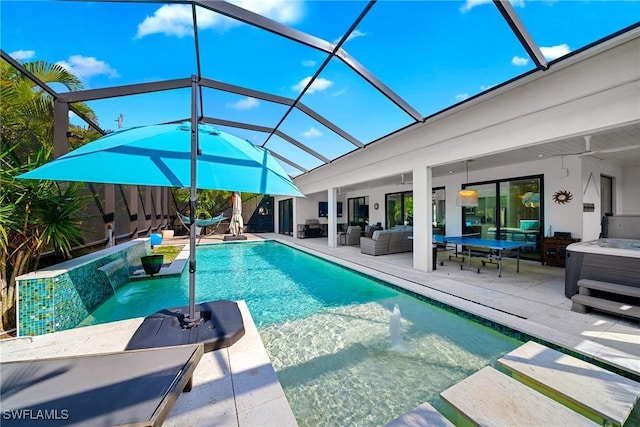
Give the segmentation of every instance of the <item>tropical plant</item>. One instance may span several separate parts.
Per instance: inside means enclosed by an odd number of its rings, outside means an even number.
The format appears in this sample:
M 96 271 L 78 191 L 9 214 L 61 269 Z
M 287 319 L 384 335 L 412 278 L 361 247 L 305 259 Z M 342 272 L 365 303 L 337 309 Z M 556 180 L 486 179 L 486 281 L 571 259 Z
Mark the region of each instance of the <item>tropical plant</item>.
M 196 217 L 200 217 L 203 216 L 207 218 L 217 215 L 227 209 L 231 208 L 231 196 L 232 192 L 217 190 L 198 190 L 198 204 L 196 210 Z M 190 190 L 189 188 L 174 188 L 173 190 L 175 201 L 186 207 L 184 211 L 185 215 L 189 208 Z
M 29 158 L 23 166 L 11 150 L 3 146 L 0 156 L 0 239 L 0 297 L 2 305 L 2 317 L 0 327 L 7 329 L 15 326 L 15 278 L 37 268 L 41 253 L 45 250 L 50 250 L 63 258 L 71 258 L 71 248 L 81 242 L 82 230 L 79 224 L 78 214 L 85 208 L 85 201 L 80 191 L 82 184 L 74 183 L 63 186 L 53 181 L 17 180 L 16 176 L 44 163 L 47 157 L 45 149 L 40 150 L 34 159 Z
M 1 252 L 0 267 L 1 329 L 6 330 L 15 326 L 15 278 L 35 268 L 42 252 L 51 250 L 63 257 L 70 257 L 71 247 L 81 241 L 82 230 L 76 217 L 84 207 L 85 199 L 80 193 L 81 183 L 62 186 L 53 182 L 42 181 L 16 180 L 16 176 L 46 162 L 53 151 L 53 119 L 54 99 L 51 94 L 6 62 L 0 60 L 0 149 L 0 248 Z M 42 61 L 21 64 L 25 69 L 52 88 L 58 84 L 70 91 L 83 89 L 82 82 L 62 66 Z M 95 115 L 85 104 L 77 103 L 74 108 L 95 121 Z M 74 133 L 85 134 L 90 132 L 76 127 Z
M 0 64 L 0 94 L 2 101 L 0 108 L 2 143 L 12 146 L 19 144 L 14 150 L 16 156 L 23 161 L 31 153 L 37 153 L 41 146 L 53 147 L 53 113 L 54 99 L 49 93 L 9 64 L 3 61 Z M 60 86 L 69 91 L 83 90 L 83 84 L 79 79 L 62 66 L 44 61 L 36 61 L 22 64 L 23 67 L 45 84 L 53 87 Z M 80 112 L 92 120 L 96 120 L 95 114 L 86 104 L 77 103 L 73 106 Z M 77 133 L 84 133 L 81 129 L 70 129 Z
M 412 225 L 413 211 L 413 197 L 411 196 L 405 195 L 403 199 L 404 203 L 397 202 L 393 206 L 393 217 L 395 224 L 402 224 L 406 221 Z

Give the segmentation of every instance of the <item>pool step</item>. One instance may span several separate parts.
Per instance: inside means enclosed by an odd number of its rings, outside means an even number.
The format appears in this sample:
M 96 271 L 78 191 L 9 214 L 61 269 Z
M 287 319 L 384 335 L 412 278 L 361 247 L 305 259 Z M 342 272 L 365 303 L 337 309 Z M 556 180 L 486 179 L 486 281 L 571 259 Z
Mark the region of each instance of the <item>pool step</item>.
M 640 396 L 640 384 L 622 376 L 534 342 L 530 341 L 498 360 L 498 364 L 511 371 L 516 378 L 520 379 L 545 393 L 557 396 L 569 406 L 584 414 L 602 425 L 603 421 L 621 426 L 629 416 Z
M 424 403 L 386 425 L 385 427 L 421 427 L 425 426 L 434 427 L 453 427 L 454 425 L 428 403 Z
M 542 394 L 491 367 L 486 367 L 439 394 L 441 397 L 462 415 L 476 425 L 491 426 L 552 426 L 594 426 L 598 424 Z

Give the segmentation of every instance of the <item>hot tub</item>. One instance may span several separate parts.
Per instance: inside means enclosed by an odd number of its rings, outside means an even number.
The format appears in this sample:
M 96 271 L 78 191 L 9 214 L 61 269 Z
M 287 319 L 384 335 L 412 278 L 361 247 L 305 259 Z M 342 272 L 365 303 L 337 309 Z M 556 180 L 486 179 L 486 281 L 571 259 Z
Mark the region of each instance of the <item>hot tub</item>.
M 574 243 L 567 247 L 565 281 L 565 295 L 569 298 L 578 293 L 577 281 L 581 279 L 589 279 L 636 287 L 640 288 L 640 240 L 632 239 L 602 238 L 598 240 Z

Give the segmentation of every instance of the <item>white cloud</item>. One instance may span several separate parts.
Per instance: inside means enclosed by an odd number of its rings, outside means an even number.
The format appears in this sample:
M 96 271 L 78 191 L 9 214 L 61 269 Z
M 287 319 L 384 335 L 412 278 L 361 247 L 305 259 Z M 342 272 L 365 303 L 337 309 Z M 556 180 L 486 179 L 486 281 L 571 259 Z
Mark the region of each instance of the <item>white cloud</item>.
M 353 30 L 355 31 L 352 31 L 345 42 L 345 43 L 351 40 L 359 37 L 363 37 L 367 35 L 368 34 L 357 29 Z M 339 38 L 333 41 L 335 42 L 332 43 L 337 44 L 340 40 L 340 38 Z
M 335 97 L 343 95 L 347 93 L 347 89 L 345 88 L 346 89 L 342 89 L 331 94 L 330 96 Z
M 313 60 L 305 60 L 301 62 L 304 67 L 314 67 L 317 63 L 317 61 Z
M 357 29 L 350 34 L 347 40 L 351 40 L 358 37 L 363 37 L 367 35 L 368 34 L 364 32 Z
M 228 106 L 234 109 L 239 110 L 248 110 L 254 108 L 255 108 L 259 105 L 259 101 L 255 98 L 251 97 L 247 97 L 245 98 L 240 100 L 232 104 L 228 104 Z
M 469 94 L 465 93 L 463 94 L 459 94 L 455 95 L 455 100 L 459 102 L 469 98 Z
M 285 23 L 289 24 L 297 22 L 303 17 L 304 11 L 302 2 L 293 2 L 286 0 L 262 0 L 258 1 L 252 0 L 231 0 L 230 2 L 235 4 L 243 8 L 275 20 L 281 23 Z
M 565 55 L 571 52 L 571 50 L 567 44 L 560 45 L 549 47 L 541 47 L 540 49 L 542 53 L 547 60 L 553 60 Z
M 35 57 L 35 51 L 33 50 L 17 50 L 19 51 L 11 52 L 9 55 L 17 61 L 19 62 L 23 61 L 27 61 Z
M 138 26 L 136 38 L 140 38 L 152 34 L 160 33 L 169 36 L 176 36 L 180 38 L 193 34 L 192 15 L 191 5 L 179 4 L 162 5 L 152 16 L 148 16 Z M 229 2 L 241 7 L 285 24 L 291 24 L 296 22 L 303 16 L 303 5 L 299 2 L 289 2 L 285 0 L 264 0 L 260 1 L 248 0 L 233 0 Z M 198 26 L 200 30 L 212 28 L 217 28 L 225 30 L 242 24 L 240 22 L 204 8 L 196 8 Z
M 460 10 L 463 12 L 467 12 L 469 11 L 473 8 L 484 4 L 490 3 L 493 1 L 491 0 L 467 0 L 464 6 L 462 6 Z
M 511 61 L 512 65 L 519 66 L 524 66 L 528 64 L 529 62 L 529 58 L 524 57 L 514 56 Z
M 139 24 L 136 38 L 141 38 L 147 35 L 158 33 L 169 35 L 174 35 L 180 38 L 193 34 L 192 21 L 192 11 L 190 5 L 178 4 L 172 4 L 170 5 L 164 5 L 154 12 L 154 16 L 147 16 L 142 23 Z M 198 14 L 198 20 L 202 19 L 206 22 L 210 12 L 202 14 Z
M 310 128 L 310 129 L 302 133 L 302 136 L 307 139 L 320 137 L 322 134 L 320 131 L 313 127 Z
M 480 6 L 486 4 L 493 3 L 493 0 L 466 0 L 465 5 L 460 8 L 461 12 L 465 13 L 477 6 Z M 525 7 L 525 0 L 509 0 L 513 7 Z
M 322 78 L 317 78 L 310 86 L 306 93 L 311 95 L 317 91 L 323 91 L 333 85 L 332 81 Z M 309 76 L 303 79 L 293 86 L 293 89 L 300 93 L 304 89 L 311 79 L 311 77 Z
M 66 61 L 58 61 L 57 64 L 63 67 L 76 76 L 87 79 L 96 75 L 106 75 L 111 78 L 120 77 L 117 71 L 104 61 L 98 60 L 94 57 L 87 57 L 80 55 L 73 55 Z

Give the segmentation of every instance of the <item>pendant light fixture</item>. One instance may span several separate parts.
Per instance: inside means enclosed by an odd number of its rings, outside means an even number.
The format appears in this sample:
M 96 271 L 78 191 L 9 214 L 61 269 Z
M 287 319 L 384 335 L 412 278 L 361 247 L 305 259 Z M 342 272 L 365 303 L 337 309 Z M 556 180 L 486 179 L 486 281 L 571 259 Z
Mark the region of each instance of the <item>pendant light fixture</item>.
M 458 192 L 456 201 L 456 205 L 462 207 L 478 207 L 478 194 L 477 190 L 465 189 L 463 188 Z M 469 180 L 469 176 L 468 167 L 469 160 L 465 160 L 466 172 L 466 183 L 468 184 Z

